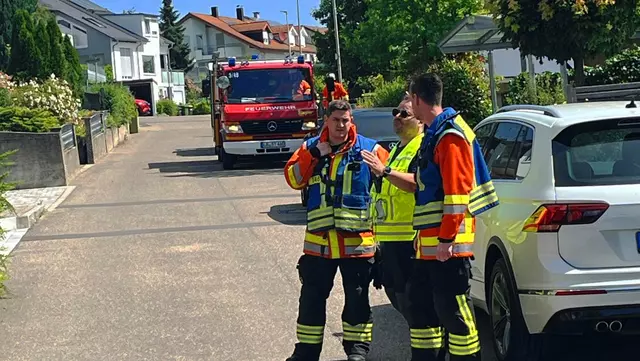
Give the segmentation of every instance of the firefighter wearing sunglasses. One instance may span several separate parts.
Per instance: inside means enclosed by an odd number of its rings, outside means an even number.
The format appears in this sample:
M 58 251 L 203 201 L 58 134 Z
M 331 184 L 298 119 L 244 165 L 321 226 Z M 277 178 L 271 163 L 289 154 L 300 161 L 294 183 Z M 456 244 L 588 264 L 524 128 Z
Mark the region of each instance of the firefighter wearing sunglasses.
M 436 361 L 446 341 L 451 361 L 475 360 L 480 358 L 480 342 L 469 293 L 470 267 L 475 228 L 475 216 L 498 205 L 498 199 L 478 143 L 473 131 L 453 108 L 442 108 L 442 82 L 436 74 L 426 74 L 414 78 L 409 89 L 414 113 L 425 126 L 425 134 L 419 151 L 416 198 L 413 224 L 418 233 L 415 244 L 416 254 L 411 280 L 411 319 L 410 330 L 412 354 L 412 361 Z M 445 341 L 445 331 L 448 336 Z
M 417 170 L 417 154 L 423 137 L 422 124 L 413 114 L 411 100 L 408 96 L 392 111 L 394 131 L 400 139 L 399 144 L 391 149 L 389 159 L 385 164 L 369 152 L 363 152 L 364 160 L 378 177 L 374 182 L 372 189 L 372 207 L 374 223 L 374 235 L 379 248 L 378 258 L 376 262 L 376 273 L 393 307 L 401 313 L 408 323 L 410 323 L 410 315 L 408 289 L 407 283 L 410 278 L 412 263 L 415 254 L 413 243 L 416 233 L 412 225 L 415 202 L 414 195 L 416 184 L 414 176 Z

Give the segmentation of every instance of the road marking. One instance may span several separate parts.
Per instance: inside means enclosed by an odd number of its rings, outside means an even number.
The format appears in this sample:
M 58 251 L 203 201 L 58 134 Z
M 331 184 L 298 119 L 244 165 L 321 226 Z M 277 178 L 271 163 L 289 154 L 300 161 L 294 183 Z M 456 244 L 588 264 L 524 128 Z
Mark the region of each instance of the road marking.
M 98 232 L 80 233 L 73 234 L 41 235 L 28 235 L 22 238 L 22 241 L 43 241 L 52 240 L 75 239 L 100 238 L 105 237 L 113 237 L 148 234 L 187 232 L 201 231 L 252 228 L 282 225 L 282 223 L 273 221 L 261 222 L 215 225 L 199 226 L 177 227 L 162 228 L 142 229 L 125 230 Z
M 300 198 L 299 194 L 293 194 L 290 193 L 286 194 L 255 195 L 247 196 L 222 197 L 204 198 L 180 199 L 149 200 L 149 201 L 122 202 L 108 203 L 80 204 L 68 204 L 60 205 L 56 208 L 62 209 L 85 208 L 114 207 L 123 206 L 153 205 L 162 204 L 188 203 L 219 202 L 240 200 L 259 199 L 284 198 Z

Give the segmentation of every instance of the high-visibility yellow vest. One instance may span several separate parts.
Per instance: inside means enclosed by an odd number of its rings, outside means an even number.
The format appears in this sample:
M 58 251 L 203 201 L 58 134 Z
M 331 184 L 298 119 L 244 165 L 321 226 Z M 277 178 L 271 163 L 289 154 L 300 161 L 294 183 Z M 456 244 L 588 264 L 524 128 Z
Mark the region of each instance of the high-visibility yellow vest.
M 415 202 L 415 197 L 414 193 L 404 191 L 395 186 L 387 179 L 383 177 L 380 193 L 377 193 L 375 184 L 372 188 L 371 192 L 373 200 L 372 208 L 374 223 L 374 234 L 376 241 L 380 242 L 403 241 L 413 241 L 417 232 L 413 229 L 413 218 Z M 408 172 L 411 163 L 418 153 L 424 134 L 420 133 L 410 141 L 394 159 L 395 155 L 398 150 L 398 146 L 392 149 L 389 159 L 393 159 L 388 165 L 393 170 L 404 173 Z

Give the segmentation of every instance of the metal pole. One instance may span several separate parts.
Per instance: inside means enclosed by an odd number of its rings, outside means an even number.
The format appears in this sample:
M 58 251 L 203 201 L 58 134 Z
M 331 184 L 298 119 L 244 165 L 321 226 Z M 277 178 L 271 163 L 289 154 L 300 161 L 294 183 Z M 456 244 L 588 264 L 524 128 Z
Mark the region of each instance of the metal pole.
M 340 51 L 339 36 L 339 32 L 338 28 L 337 17 L 336 0 L 332 0 L 333 14 L 334 30 L 336 50 L 337 67 L 338 77 L 338 82 L 342 83 L 342 79 L 341 58 Z
M 288 11 L 284 10 L 286 11 L 280 11 L 283 12 L 285 15 L 285 21 L 287 25 L 287 38 L 288 46 L 289 56 L 291 56 L 291 42 L 289 38 L 291 28 L 289 23 L 288 20 Z
M 571 102 L 570 97 L 571 97 L 570 90 L 570 85 L 568 79 L 567 64 L 566 60 L 565 62 L 563 62 L 560 68 L 560 72 L 561 74 L 563 91 L 565 96 L 565 99 L 567 103 Z
M 490 82 L 490 88 L 492 104 L 492 109 L 494 113 L 497 111 L 497 97 L 495 77 L 495 73 L 493 53 L 492 51 L 489 51 L 488 56 L 488 62 Z
M 530 53 L 527 57 L 528 68 L 531 84 L 532 91 L 534 96 L 538 95 L 537 94 L 536 86 L 535 69 L 533 58 L 533 57 Z
M 302 43 L 301 39 L 302 35 L 301 32 L 302 32 L 300 19 L 299 0 L 296 0 L 297 12 L 298 31 L 299 43 L 299 51 L 301 56 L 302 54 Z

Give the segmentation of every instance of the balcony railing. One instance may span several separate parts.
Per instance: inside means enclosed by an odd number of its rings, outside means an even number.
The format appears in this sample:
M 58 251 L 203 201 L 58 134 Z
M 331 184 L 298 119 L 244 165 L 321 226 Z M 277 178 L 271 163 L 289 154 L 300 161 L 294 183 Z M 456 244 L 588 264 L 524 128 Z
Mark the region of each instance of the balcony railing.
M 184 73 L 180 72 L 171 72 L 171 84 L 174 85 L 185 85 Z M 169 82 L 169 72 L 167 71 L 162 71 L 162 83 L 164 84 L 168 84 Z

